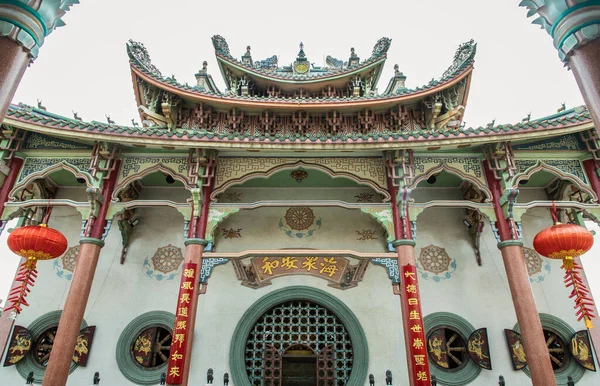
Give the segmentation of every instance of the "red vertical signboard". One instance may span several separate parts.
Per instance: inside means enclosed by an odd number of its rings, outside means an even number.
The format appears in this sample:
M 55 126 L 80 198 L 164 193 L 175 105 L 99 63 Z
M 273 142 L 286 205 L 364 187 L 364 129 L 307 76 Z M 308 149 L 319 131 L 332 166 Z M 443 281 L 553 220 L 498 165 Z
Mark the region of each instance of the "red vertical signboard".
M 194 291 L 194 286 L 198 285 L 198 265 L 194 263 L 185 263 L 183 267 L 175 322 L 172 338 L 167 377 L 167 383 L 171 385 L 178 385 L 182 384 L 183 378 L 183 370 L 185 362 L 186 350 L 186 342 L 188 338 L 189 318 L 188 313 L 189 307 Z
M 403 284 L 401 284 L 401 299 L 403 310 L 403 314 L 407 321 L 408 335 L 410 350 L 410 363 L 411 363 L 414 385 L 423 386 L 430 386 L 430 375 L 427 350 L 427 341 L 423 323 L 418 284 L 416 267 L 412 265 L 405 265 L 401 267 L 401 282 L 403 279 Z

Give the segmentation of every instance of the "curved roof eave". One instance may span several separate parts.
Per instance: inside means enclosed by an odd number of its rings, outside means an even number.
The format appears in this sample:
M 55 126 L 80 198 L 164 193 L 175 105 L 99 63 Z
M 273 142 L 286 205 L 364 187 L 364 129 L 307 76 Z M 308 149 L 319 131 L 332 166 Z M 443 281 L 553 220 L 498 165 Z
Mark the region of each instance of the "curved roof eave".
M 179 85 L 175 86 L 145 73 L 135 65 L 131 65 L 131 69 L 134 74 L 143 80 L 154 86 L 182 97 L 200 102 L 223 104 L 228 104 L 232 106 L 245 106 L 253 108 L 299 107 L 303 109 L 320 109 L 346 107 L 368 107 L 376 105 L 396 104 L 420 99 L 452 86 L 469 76 L 474 68 L 472 63 L 452 77 L 435 85 L 409 91 L 403 94 L 381 95 L 370 97 L 329 99 L 297 99 L 275 98 L 271 99 L 251 97 L 236 97 L 206 93 L 183 87 Z
M 221 137 L 213 133 L 191 132 L 169 132 L 163 129 L 146 129 L 83 123 L 76 127 L 69 127 L 75 123 L 66 120 L 40 119 L 38 115 L 24 114 L 15 118 L 14 111 L 4 119 L 4 124 L 34 132 L 82 140 L 105 141 L 127 145 L 139 145 L 160 147 L 165 146 L 184 148 L 193 147 L 203 147 L 215 149 L 237 149 L 284 150 L 288 149 L 315 150 L 380 150 L 410 148 L 414 149 L 427 147 L 469 144 L 473 145 L 505 141 L 529 139 L 540 139 L 583 131 L 595 127 L 587 111 L 573 118 L 558 119 L 551 122 L 533 122 L 529 124 L 505 125 L 490 128 L 468 129 L 462 132 L 450 133 L 436 133 L 425 136 L 421 134 L 407 138 L 402 135 L 397 135 L 393 138 L 348 139 L 344 141 L 299 140 L 259 139 Z

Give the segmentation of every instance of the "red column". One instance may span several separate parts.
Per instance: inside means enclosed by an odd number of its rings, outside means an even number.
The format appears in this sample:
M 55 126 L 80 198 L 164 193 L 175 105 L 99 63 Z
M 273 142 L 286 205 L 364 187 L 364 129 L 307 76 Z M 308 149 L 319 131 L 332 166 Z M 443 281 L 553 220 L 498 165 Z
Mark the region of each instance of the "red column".
M 76 261 L 76 265 L 67 297 L 61 316 L 57 332 L 43 381 L 43 386 L 65 386 L 68 376 L 74 350 L 93 281 L 97 264 L 101 250 L 104 245 L 102 238 L 106 224 L 106 216 L 119 171 L 120 161 L 116 161 L 116 165 L 109 178 L 102 186 L 102 194 L 104 200 L 99 210 L 98 216 L 91 230 L 89 237 L 84 238 L 80 241 L 81 247 Z
M 0 217 L 4 210 L 4 204 L 8 201 L 9 193 L 13 188 L 21 169 L 24 160 L 13 157 L 8 164 L 9 172 L 4 181 L 0 190 Z M 14 323 L 14 319 L 10 319 L 10 312 L 5 312 L 0 317 L 0 359 L 6 347 Z M 18 283 L 13 280 L 12 288 Z M 6 303 L 5 307 L 9 305 Z
M 572 54 L 570 55 L 568 63 L 574 75 L 586 105 L 588 108 L 595 124 L 596 130 L 600 131 L 600 64 L 598 60 L 600 57 L 600 38 L 588 42 L 573 50 Z
M 6 37 L 0 37 L 0 70 L 0 123 L 2 123 L 8 108 L 19 84 L 26 70 L 29 63 L 29 55 L 19 43 Z
M 429 386 L 431 381 L 427 348 L 426 332 L 424 328 L 419 287 L 414 249 L 415 243 L 412 239 L 410 221 L 407 213 L 400 214 L 396 200 L 396 193 L 397 189 L 393 187 L 391 179 L 387 179 L 390 187 L 392 211 L 396 239 L 393 244 L 396 249 L 400 278 L 399 290 L 406 355 L 410 386 Z
M 494 209 L 497 219 L 496 224 L 501 241 L 497 246 L 500 248 L 516 315 L 520 328 L 533 386 L 557 386 L 542 328 L 530 284 L 527 270 L 524 260 L 521 240 L 513 239 L 508 222 L 499 203 L 503 191 L 499 181 L 495 179 L 494 173 L 489 167 L 488 163 L 484 161 L 484 166 L 488 185 L 492 193 Z
M 192 218 L 188 238 L 185 242 L 186 250 L 176 311 L 176 318 L 173 333 L 173 338 L 171 346 L 167 376 L 167 385 L 188 385 L 193 345 L 193 341 L 199 296 L 201 294 L 199 280 L 204 248 L 207 244 L 205 237 L 206 228 L 210 203 L 210 196 L 212 189 L 212 181 L 203 189 L 202 200 L 202 206 L 199 218 Z

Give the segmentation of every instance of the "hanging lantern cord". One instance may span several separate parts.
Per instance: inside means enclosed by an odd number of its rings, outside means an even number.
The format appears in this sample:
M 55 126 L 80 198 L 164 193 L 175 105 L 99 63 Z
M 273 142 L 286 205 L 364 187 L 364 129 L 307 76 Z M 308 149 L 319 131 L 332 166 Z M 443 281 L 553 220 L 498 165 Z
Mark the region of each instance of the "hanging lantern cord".
M 555 224 L 560 223 L 559 219 L 558 218 L 557 209 L 555 201 L 552 201 L 552 206 L 551 213 L 554 223 Z
M 52 198 L 49 198 L 48 201 L 46 208 L 46 210 L 44 216 L 42 220 L 42 224 L 39 225 L 45 226 L 49 220 L 49 218 L 52 212 L 53 208 L 51 205 L 50 207 L 50 205 Z

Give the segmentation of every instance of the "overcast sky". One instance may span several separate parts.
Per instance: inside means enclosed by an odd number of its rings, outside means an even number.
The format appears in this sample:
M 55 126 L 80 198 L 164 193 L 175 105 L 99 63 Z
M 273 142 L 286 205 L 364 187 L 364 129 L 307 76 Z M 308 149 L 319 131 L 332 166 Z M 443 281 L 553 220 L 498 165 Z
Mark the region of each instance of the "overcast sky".
M 559 60 L 550 37 L 526 18 L 526 9 L 517 7 L 518 1 L 446 0 L 393 1 L 371 0 L 367 2 L 329 1 L 290 3 L 271 1 L 124 0 L 83 0 L 63 17 L 67 25 L 53 32 L 46 40 L 35 63 L 28 69 L 13 100 L 33 105 L 40 98 L 49 111 L 70 117 L 73 109 L 86 121 L 105 121 L 105 113 L 122 126 L 130 123 L 130 118 L 138 118 L 125 44 L 130 38 L 144 43 L 154 63 L 166 77 L 174 73 L 179 82 L 195 84 L 194 74 L 200 69 L 204 60 L 208 61 L 208 70 L 222 91 L 224 87 L 215 59 L 210 37 L 218 33 L 227 39 L 232 55 L 240 58 L 248 44 L 256 61 L 278 54 L 280 66 L 295 60 L 299 43 L 303 41 L 308 59 L 316 65 L 323 65 L 327 54 L 346 61 L 352 46 L 363 60 L 368 58 L 376 41 L 384 36 L 392 39 L 387 62 L 379 82 L 379 90 L 384 91 L 396 63 L 407 77 L 407 86 L 413 88 L 440 76 L 451 63 L 458 45 L 473 38 L 478 44 L 475 66 L 465 118 L 467 126 L 481 126 L 496 118 L 496 124 L 518 122 L 530 112 L 533 118 L 553 114 L 564 101 L 569 108 L 584 103 L 572 75 Z M 1 266 L 10 257 L 0 260 L 0 298 L 4 299 L 15 269 Z

